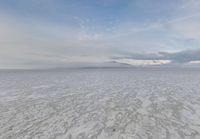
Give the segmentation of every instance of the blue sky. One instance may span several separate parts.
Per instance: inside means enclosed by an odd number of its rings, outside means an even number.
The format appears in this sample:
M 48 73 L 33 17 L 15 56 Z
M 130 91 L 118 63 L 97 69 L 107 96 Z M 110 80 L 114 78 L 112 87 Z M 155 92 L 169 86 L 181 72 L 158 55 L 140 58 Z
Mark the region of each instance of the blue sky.
M 200 1 L 196 0 L 142 0 L 0 0 L 0 68 L 29 68 L 52 67 L 61 67 L 78 65 L 85 66 L 96 64 L 102 65 L 102 63 L 118 63 L 136 65 L 175 63 L 185 61 L 180 64 L 197 63 L 200 59 L 196 58 L 190 58 L 193 53 L 197 55 L 200 48 Z M 164 52 L 177 57 L 180 53 L 190 57 L 189 60 L 176 60 L 168 55 L 159 52 Z M 149 55 L 154 55 L 154 57 L 149 57 Z M 137 55 L 137 60 L 135 57 Z

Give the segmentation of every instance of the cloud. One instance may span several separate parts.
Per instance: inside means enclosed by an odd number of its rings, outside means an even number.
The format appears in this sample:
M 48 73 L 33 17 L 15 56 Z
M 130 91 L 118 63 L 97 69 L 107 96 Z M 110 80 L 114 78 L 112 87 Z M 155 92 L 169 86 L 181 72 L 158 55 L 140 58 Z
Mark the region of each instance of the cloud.
M 106 43 L 102 43 L 105 38 L 101 34 L 97 32 L 93 32 L 86 30 L 82 28 L 74 28 L 74 27 L 51 23 L 45 21 L 39 20 L 26 20 L 17 16 L 5 15 L 0 15 L 0 19 L 2 19 L 0 26 L 0 67 L 7 68 L 14 68 L 18 67 L 25 68 L 50 67 L 56 66 L 57 67 L 61 67 L 69 65 L 74 65 L 70 63 L 85 63 L 86 66 L 88 62 L 89 63 L 94 63 L 107 62 L 109 57 L 114 52 L 107 47 Z
M 128 59 L 117 59 L 119 60 L 115 60 L 115 62 L 120 63 L 131 65 L 136 66 L 145 66 L 158 65 L 162 65 L 169 64 L 172 62 L 169 60 L 142 60 Z
M 171 62 L 178 63 L 188 63 L 192 61 L 196 61 L 200 60 L 200 49 L 196 49 L 198 50 L 187 50 L 179 52 L 174 53 L 170 53 L 162 52 L 160 54 L 163 58 L 168 59 L 173 61 Z
M 169 52 L 148 53 L 141 53 L 143 54 L 135 53 L 130 53 L 122 54 L 125 56 L 117 57 L 113 57 L 113 60 L 120 63 L 129 63 L 133 65 L 151 65 L 174 64 L 183 64 L 194 63 L 198 63 L 199 60 L 200 62 L 200 49 L 196 49 L 198 50 L 187 50 L 176 52 L 171 53 Z

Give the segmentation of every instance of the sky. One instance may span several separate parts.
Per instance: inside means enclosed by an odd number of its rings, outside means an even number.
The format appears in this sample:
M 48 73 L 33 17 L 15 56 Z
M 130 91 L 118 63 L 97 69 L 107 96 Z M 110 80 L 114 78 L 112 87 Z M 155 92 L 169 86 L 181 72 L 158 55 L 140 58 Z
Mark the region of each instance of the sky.
M 198 0 L 0 0 L 0 68 L 46 68 L 63 67 L 114 66 L 131 65 L 135 66 L 158 65 L 200 65 L 200 1 Z

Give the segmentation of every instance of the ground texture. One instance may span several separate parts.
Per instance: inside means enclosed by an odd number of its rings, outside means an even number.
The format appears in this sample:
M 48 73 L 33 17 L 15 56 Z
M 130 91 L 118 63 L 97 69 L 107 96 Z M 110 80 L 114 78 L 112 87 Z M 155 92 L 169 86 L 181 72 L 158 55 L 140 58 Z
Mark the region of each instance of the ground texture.
M 84 69 L 80 70 L 30 71 L 0 71 L 0 138 L 3 139 L 200 139 L 200 71 L 188 69 L 169 70 L 157 69 Z

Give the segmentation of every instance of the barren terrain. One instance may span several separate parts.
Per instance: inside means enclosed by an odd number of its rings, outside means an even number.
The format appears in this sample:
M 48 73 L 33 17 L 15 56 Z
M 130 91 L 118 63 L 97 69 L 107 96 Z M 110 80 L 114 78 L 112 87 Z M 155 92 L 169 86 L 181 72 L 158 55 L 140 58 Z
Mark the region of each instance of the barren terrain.
M 200 71 L 196 70 L 182 70 L 142 69 L 79 69 L 74 70 L 30 71 L 0 71 L 0 138 L 3 139 L 200 139 Z

